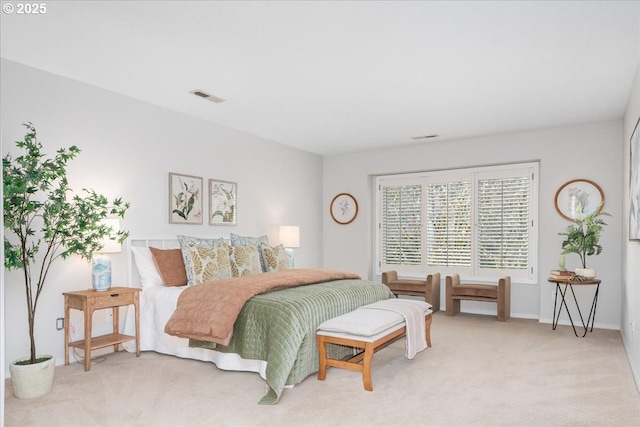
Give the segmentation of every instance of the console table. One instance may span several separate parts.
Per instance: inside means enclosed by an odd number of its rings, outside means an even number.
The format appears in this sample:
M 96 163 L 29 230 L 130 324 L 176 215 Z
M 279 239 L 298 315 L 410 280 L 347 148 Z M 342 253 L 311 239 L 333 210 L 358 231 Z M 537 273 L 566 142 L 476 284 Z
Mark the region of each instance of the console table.
M 554 331 L 557 326 L 563 305 L 568 315 L 576 337 L 585 337 L 589 329 L 592 333 L 595 318 L 599 288 L 601 280 L 597 279 L 592 279 L 580 281 L 563 279 L 549 278 L 548 281 L 556 284 L 556 290 L 554 304 L 554 315 L 552 325 Z M 596 287 L 588 318 L 585 324 L 573 287 L 576 286 L 584 286 L 587 285 L 595 285 Z M 565 298 L 568 289 L 570 290 L 576 305 L 581 322 L 585 332 L 580 336 L 577 331 Z M 562 297 L 558 307 L 558 293 Z
M 89 290 L 63 293 L 65 305 L 65 365 L 69 365 L 69 347 L 76 347 L 84 350 L 84 371 L 90 371 L 91 363 L 91 351 L 95 349 L 112 346 L 117 353 L 119 344 L 132 340 L 136 340 L 136 357 L 140 356 L 139 306 L 139 296 L 140 288 L 118 287 L 112 287 L 106 291 Z M 112 319 L 113 333 L 108 334 L 97 337 L 92 337 L 92 321 L 94 310 L 112 308 Z M 119 307 L 133 305 L 135 310 L 135 336 L 119 334 Z M 82 310 L 84 314 L 84 339 L 70 342 L 70 309 Z

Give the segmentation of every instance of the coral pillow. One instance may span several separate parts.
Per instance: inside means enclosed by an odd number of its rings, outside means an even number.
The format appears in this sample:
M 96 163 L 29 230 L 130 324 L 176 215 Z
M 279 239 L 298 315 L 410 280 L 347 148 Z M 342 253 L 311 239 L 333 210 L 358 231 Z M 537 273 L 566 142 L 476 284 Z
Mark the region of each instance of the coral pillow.
M 187 277 L 181 249 L 161 249 L 150 247 L 150 250 L 154 260 L 157 269 L 162 279 L 165 286 L 182 286 L 187 284 Z

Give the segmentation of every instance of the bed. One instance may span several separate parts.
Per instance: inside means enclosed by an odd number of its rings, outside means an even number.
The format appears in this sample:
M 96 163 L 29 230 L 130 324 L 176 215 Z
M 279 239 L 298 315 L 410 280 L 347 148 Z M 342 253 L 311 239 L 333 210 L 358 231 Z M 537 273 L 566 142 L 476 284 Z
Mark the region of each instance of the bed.
M 317 326 L 324 321 L 353 310 L 363 305 L 394 297 L 388 288 L 381 283 L 358 279 L 341 279 L 271 291 L 254 295 L 243 305 L 233 326 L 233 333 L 227 346 L 212 342 L 178 337 L 165 333 L 165 326 L 174 313 L 180 296 L 189 286 L 166 286 L 150 285 L 144 277 L 152 269 L 148 264 L 144 267 L 136 256 L 130 255 L 129 282 L 132 286 L 142 286 L 144 290 L 140 295 L 140 345 L 142 351 L 153 351 L 185 358 L 213 362 L 219 369 L 256 372 L 267 382 L 268 392 L 258 403 L 265 404 L 277 403 L 285 387 L 297 384 L 318 371 L 318 353 L 315 335 Z M 146 247 L 173 249 L 180 246 L 175 239 L 130 239 L 128 252 L 141 252 Z M 333 357 L 347 356 L 349 349 L 335 346 L 329 350 Z M 125 333 L 132 333 L 134 326 L 133 315 L 125 318 Z M 232 283 L 233 278 L 221 279 L 218 283 Z M 125 350 L 135 351 L 131 343 L 126 343 Z

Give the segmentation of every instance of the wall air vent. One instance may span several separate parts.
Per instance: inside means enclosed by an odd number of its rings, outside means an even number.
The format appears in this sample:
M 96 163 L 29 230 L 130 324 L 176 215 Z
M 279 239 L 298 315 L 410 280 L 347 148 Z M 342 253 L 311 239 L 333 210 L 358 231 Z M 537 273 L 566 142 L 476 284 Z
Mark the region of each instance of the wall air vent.
M 415 136 L 411 137 L 411 139 L 416 140 L 427 139 L 434 138 L 440 136 L 437 134 L 433 134 L 429 135 Z
M 212 95 L 200 90 L 193 90 L 195 91 L 191 91 L 191 93 L 197 96 L 212 102 L 216 103 L 220 103 L 225 102 L 225 99 Z

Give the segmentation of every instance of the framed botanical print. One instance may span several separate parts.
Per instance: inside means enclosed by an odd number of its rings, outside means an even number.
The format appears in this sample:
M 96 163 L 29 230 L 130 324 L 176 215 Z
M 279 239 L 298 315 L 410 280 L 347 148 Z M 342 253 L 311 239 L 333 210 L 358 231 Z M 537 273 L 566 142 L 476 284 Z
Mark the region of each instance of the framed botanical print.
M 236 225 L 237 211 L 237 183 L 233 182 L 211 179 L 209 181 L 209 225 Z
M 563 184 L 557 191 L 555 197 L 555 206 L 558 213 L 567 220 L 574 221 L 592 213 L 605 201 L 604 193 L 600 186 L 591 180 L 585 179 L 574 179 Z
M 330 213 L 333 220 L 339 224 L 345 225 L 350 223 L 355 220 L 358 212 L 358 205 L 356 199 L 351 195 L 347 193 L 340 193 L 334 197 L 330 205 Z
M 203 207 L 202 196 L 203 178 L 184 174 L 173 173 L 169 173 L 169 223 L 174 224 L 203 224 Z

